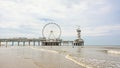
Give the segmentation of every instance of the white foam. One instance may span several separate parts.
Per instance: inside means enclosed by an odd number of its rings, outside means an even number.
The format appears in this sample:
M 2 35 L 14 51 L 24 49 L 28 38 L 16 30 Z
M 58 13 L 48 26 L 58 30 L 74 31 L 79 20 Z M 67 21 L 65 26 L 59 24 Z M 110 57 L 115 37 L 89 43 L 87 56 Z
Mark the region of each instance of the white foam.
M 32 49 L 37 50 L 38 50 L 46 52 L 55 53 L 59 53 L 57 51 L 44 49 L 40 48 L 31 47 Z
M 117 50 L 107 50 L 107 53 L 116 54 L 120 54 L 120 49 L 119 51 Z
M 86 68 L 94 68 L 92 67 L 81 62 L 81 63 L 75 60 L 75 58 L 74 60 L 72 56 L 68 55 L 66 55 L 65 58 L 70 60 L 77 64 Z

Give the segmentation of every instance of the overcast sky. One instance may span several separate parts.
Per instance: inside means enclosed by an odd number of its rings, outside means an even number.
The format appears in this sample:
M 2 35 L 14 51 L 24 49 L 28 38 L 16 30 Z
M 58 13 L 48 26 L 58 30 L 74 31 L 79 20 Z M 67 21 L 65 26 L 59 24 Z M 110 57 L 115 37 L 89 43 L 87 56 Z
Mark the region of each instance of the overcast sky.
M 4 38 L 21 37 L 29 37 L 31 38 L 36 37 L 34 38 L 42 37 L 42 32 L 41 32 L 44 25 L 50 22 L 54 22 L 60 25 L 62 30 L 62 36 L 61 38 L 65 40 L 74 40 L 76 37 L 76 31 L 77 25 L 79 25 L 82 31 L 82 37 L 84 40 L 86 45 L 119 45 L 120 43 L 120 7 L 120 0 L 0 0 L 0 38 Z

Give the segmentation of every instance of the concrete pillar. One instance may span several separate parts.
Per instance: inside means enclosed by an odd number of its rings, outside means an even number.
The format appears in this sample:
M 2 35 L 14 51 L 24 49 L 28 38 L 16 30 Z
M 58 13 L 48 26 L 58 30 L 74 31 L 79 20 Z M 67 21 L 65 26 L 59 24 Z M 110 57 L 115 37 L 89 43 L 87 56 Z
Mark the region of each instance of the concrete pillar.
M 0 47 L 1 45 L 1 40 L 0 42 Z
M 61 43 L 60 41 L 60 45 L 61 47 Z
M 51 45 L 55 46 L 54 45 L 54 41 L 53 44 L 51 41 Z
M 6 40 L 6 48 L 8 44 L 8 43 Z
M 40 41 L 38 41 L 38 46 L 40 46 Z
M 42 40 L 41 45 L 44 46 L 44 42 Z
M 23 41 L 23 46 L 25 46 L 25 41 Z
M 71 46 L 74 48 L 74 45 Z
M 39 41 L 40 45 L 41 47 L 41 41 Z
M 30 40 L 29 42 L 29 47 L 30 45 Z
M 12 46 L 14 46 L 14 41 L 12 41 Z
M 72 45 L 74 45 L 72 41 L 71 44 Z
M 35 45 L 35 40 L 33 43 L 34 47 Z
M 61 42 L 61 47 L 63 44 L 63 42 Z
M 19 43 L 20 43 L 18 40 L 18 45 L 19 47 Z
M 42 42 L 42 46 L 46 45 L 45 44 L 45 42 Z

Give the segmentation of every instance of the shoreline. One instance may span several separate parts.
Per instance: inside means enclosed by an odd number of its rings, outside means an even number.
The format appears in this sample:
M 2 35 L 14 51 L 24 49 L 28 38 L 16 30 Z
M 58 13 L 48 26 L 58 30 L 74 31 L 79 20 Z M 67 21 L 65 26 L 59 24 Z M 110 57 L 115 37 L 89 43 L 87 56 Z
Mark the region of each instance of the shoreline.
M 67 67 L 68 68 L 69 67 L 69 68 L 73 68 L 76 67 L 76 68 L 84 68 L 81 66 L 76 65 L 75 63 L 72 62 L 72 61 L 70 61 L 64 57 L 62 57 L 62 55 L 61 54 L 58 54 L 58 52 L 55 51 L 52 51 L 48 49 L 44 49 L 43 47 L 42 49 L 36 49 L 36 48 L 34 48 L 33 46 L 24 46 L 24 47 L 23 46 L 12 46 L 12 47 L 11 46 L 10 47 L 2 47 L 0 48 L 0 55 L 2 54 L 4 56 L 6 52 L 6 57 L 2 57 L 2 56 L 0 56 L 2 59 L 0 59 L 0 68 L 8 68 L 9 65 L 9 68 L 48 68 L 49 67 L 49 68 L 54 68 L 55 65 L 55 68 L 59 68 L 59 64 L 60 66 L 62 65 L 62 68 L 66 68 Z M 48 62 L 50 62 L 50 60 L 52 60 L 52 61 L 54 60 L 54 63 L 50 63 L 49 65 Z M 47 57 L 49 57 L 50 58 L 51 55 L 51 59 L 49 59 L 47 60 Z M 59 62 L 56 61 L 56 59 L 58 60 L 60 60 Z M 43 56 L 39 56 L 39 54 L 43 55 Z M 3 62 L 5 62 L 5 63 L 2 63 L 2 61 L 1 61 L 3 59 Z M 65 64 L 71 64 L 67 66 Z M 9 59 L 8 57 L 11 56 L 11 58 Z M 9 62 L 14 61 L 12 63 Z M 8 59 L 6 60 L 7 57 Z M 53 54 L 51 54 L 52 52 Z M 14 57 L 12 57 L 13 55 Z M 17 57 L 19 57 L 19 59 Z M 45 60 L 44 58 L 46 58 Z M 62 59 L 60 60 L 60 58 Z M 15 64 L 14 62 L 16 62 Z M 65 64 L 63 62 L 65 62 Z M 3 64 L 1 65 L 1 63 Z M 2 65 L 4 65 L 3 67 Z M 56 57 L 56 58 L 53 58 Z M 13 59 L 10 59 L 13 58 Z M 18 66 L 18 67 L 15 67 Z M 40 58 L 40 57 L 42 57 Z M 41 61 L 41 60 L 43 60 Z M 6 62 L 8 62 L 6 63 Z M 20 64 L 20 63 L 22 63 Z M 21 65 L 21 64 L 23 64 Z M 71 66 L 71 65 L 73 65 Z M 4 51 L 5 51 L 5 52 Z M 7 51 L 8 51 L 8 52 Z M 7 53 L 8 53 L 8 54 Z M 42 58 L 43 58 L 43 59 Z M 68 62 L 69 61 L 69 62 Z M 57 63 L 56 63 L 57 62 Z M 9 64 L 10 63 L 10 64 Z M 5 65 L 4 64 L 5 64 Z M 25 65 L 24 65 L 25 64 Z M 46 65 L 47 64 L 47 65 Z M 22 66 L 22 67 L 21 67 Z M 29 67 L 30 66 L 30 67 Z
M 9 49 L 13 49 L 14 50 L 16 48 L 20 49 L 18 51 L 21 49 L 22 52 L 23 50 L 24 56 L 23 54 L 23 58 L 29 50 L 31 50 L 30 52 L 34 51 L 36 53 L 34 54 L 45 53 L 42 55 L 46 54 L 45 55 L 49 54 L 54 55 L 52 56 L 58 58 L 57 55 L 62 56 L 63 56 L 65 60 L 69 60 L 69 62 L 72 62 L 78 65 L 82 68 L 82 67 L 89 68 L 97 68 L 110 67 L 114 67 L 115 65 L 115 68 L 119 68 L 120 66 L 120 65 L 119 61 L 113 58 L 113 57 L 119 58 L 120 56 L 120 55 L 115 53 L 115 56 L 113 52 L 111 54 L 111 51 L 114 51 L 119 48 L 113 47 L 93 47 L 95 46 L 91 47 L 88 47 L 84 46 L 86 47 L 75 46 L 74 48 L 71 46 L 11 46 L 7 47 L 2 47 L 0 48 L 7 49 L 5 48 Z M 38 65 L 39 64 L 43 62 L 37 63 L 36 62 L 40 62 L 37 60 L 36 61 L 35 63 Z M 95 57 L 97 56 L 102 56 L 100 57 Z M 45 59 L 47 63 L 48 60 Z M 46 59 L 48 56 L 50 55 L 46 56 Z M 21 52 L 17 52 L 20 53 L 21 55 Z M 110 59 L 108 58 L 112 58 L 113 59 Z M 33 58 L 36 59 L 38 58 Z M 27 47 L 27 51 L 26 49 Z M 107 58 L 105 58 L 106 56 Z M 40 59 L 39 57 L 38 59 Z

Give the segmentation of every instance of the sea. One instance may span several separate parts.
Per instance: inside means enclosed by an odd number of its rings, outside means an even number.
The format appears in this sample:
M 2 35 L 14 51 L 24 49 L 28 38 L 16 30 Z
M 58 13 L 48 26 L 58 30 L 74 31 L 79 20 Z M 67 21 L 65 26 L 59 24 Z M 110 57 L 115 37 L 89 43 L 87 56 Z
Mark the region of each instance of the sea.
M 119 46 L 113 45 L 109 45 L 105 46 L 107 45 L 96 46 L 98 45 L 90 46 L 85 45 L 87 46 L 71 46 L 67 45 L 69 46 L 46 46 L 42 47 L 43 49 L 50 50 L 54 52 L 55 51 L 60 54 L 62 54 L 66 56 L 66 58 L 78 64 L 79 65 L 80 65 L 86 68 L 120 68 L 120 46 L 118 45 Z M 40 47 L 34 47 L 37 48 L 42 48 Z

